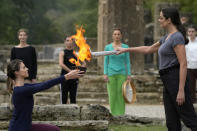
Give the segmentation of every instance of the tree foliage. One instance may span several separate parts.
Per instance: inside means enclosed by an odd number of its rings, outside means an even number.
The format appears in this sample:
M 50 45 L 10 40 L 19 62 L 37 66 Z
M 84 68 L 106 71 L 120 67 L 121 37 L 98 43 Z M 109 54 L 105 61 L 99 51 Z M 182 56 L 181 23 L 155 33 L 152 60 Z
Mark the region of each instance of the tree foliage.
M 48 44 L 53 43 L 62 42 L 65 34 L 70 35 L 75 34 L 75 25 L 82 25 L 86 29 L 85 36 L 90 37 L 96 37 L 97 35 L 98 4 L 98 0 L 1 0 L 0 5 L 0 20 L 1 18 L 0 27 L 0 44 L 14 44 L 18 43 L 17 36 L 17 30 L 21 28 L 25 28 L 29 29 L 29 37 L 28 42 L 32 44 Z M 154 4 L 157 2 L 180 2 L 180 8 L 181 12 L 191 12 L 193 16 L 193 21 L 197 26 L 197 10 L 195 9 L 197 6 L 197 0 L 144 0 L 144 7 L 149 9 L 154 10 Z
M 51 43 L 62 42 L 65 33 L 70 35 L 75 33 L 75 24 L 84 25 L 85 30 L 87 30 L 86 35 L 89 37 L 96 37 L 97 13 L 97 6 L 98 0 L 84 0 L 86 1 L 78 0 L 68 0 L 70 1 L 64 0 L 1 0 L 0 5 L 0 20 L 1 18 L 0 26 L 0 44 L 14 44 L 18 43 L 17 36 L 17 31 L 21 28 L 25 28 L 29 29 L 29 35 L 28 42 L 34 44 L 46 44 Z
M 151 9 L 153 13 L 154 9 L 154 6 L 156 2 L 162 2 L 175 3 L 179 3 L 180 7 L 180 12 L 183 13 L 188 13 L 186 12 L 192 13 L 192 19 L 194 24 L 197 25 L 197 16 L 196 18 L 197 14 L 197 10 L 196 9 L 197 5 L 197 1 L 195 0 L 144 0 L 144 7 L 147 8 Z
M 1 3 L 0 17 L 4 18 L 1 18 L 0 29 L 1 30 L 0 34 L 0 42 L 5 44 L 9 43 L 13 44 L 18 42 L 17 39 L 17 30 L 21 28 L 25 28 L 29 29 L 30 34 L 28 39 L 30 42 L 35 44 L 44 42 L 53 41 L 53 33 L 51 29 L 50 28 L 54 26 L 52 24 L 46 16 L 45 18 L 45 14 L 48 9 L 52 8 L 53 2 L 53 0 L 41 0 L 43 1 L 37 0 L 3 0 L 3 3 Z
M 97 18 L 98 0 L 74 0 L 74 2 L 72 1 L 58 0 L 58 2 L 57 9 L 56 9 L 49 11 L 48 16 L 53 22 L 54 24 L 59 25 L 58 27 L 59 33 L 60 31 L 62 35 L 67 34 L 65 35 L 70 35 L 75 33 L 75 26 L 78 25 L 83 25 L 83 26 L 86 30 L 86 31 L 85 35 L 89 37 L 96 37 L 97 35 Z

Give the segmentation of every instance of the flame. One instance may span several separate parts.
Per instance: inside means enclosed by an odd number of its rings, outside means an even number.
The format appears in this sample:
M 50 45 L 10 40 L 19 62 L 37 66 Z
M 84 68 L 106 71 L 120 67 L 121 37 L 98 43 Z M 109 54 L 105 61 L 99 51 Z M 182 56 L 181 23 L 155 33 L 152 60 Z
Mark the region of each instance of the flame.
M 76 45 L 79 47 L 79 51 L 77 55 L 75 56 L 77 56 L 77 60 L 76 60 L 73 58 L 72 57 L 69 61 L 77 66 L 80 66 L 81 65 L 80 62 L 84 62 L 86 60 L 90 61 L 91 59 L 90 47 L 86 42 L 86 40 L 83 34 L 84 34 L 85 30 L 85 29 L 82 28 L 82 26 L 79 28 L 77 28 L 77 33 L 76 35 L 72 35 L 72 38 L 76 39 L 75 40 Z M 75 52 L 72 53 L 76 54 Z
M 73 58 L 72 58 L 68 60 L 70 61 L 68 62 L 70 62 L 78 66 L 82 65 L 78 62 L 80 61 L 78 61 Z

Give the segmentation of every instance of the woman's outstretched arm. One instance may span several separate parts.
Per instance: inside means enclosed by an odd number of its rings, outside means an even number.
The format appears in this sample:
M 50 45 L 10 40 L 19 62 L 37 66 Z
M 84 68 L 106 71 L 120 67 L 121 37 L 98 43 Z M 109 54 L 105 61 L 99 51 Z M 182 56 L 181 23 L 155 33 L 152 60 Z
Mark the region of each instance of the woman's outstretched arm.
M 24 93 L 28 95 L 29 95 L 45 90 L 50 88 L 57 84 L 58 84 L 64 81 L 65 80 L 74 79 L 79 78 L 85 74 L 81 74 L 84 72 L 82 71 L 76 70 L 72 70 L 72 71 L 68 73 L 65 75 L 60 76 L 60 77 L 49 80 L 44 82 L 33 84 L 29 84 L 26 86 L 20 87 L 20 90 L 18 90 L 18 93 Z
M 118 53 L 116 54 L 120 54 L 126 52 L 132 52 L 137 53 L 148 54 L 157 52 L 160 46 L 160 43 L 158 42 L 154 43 L 153 45 L 149 46 L 141 46 L 137 47 L 125 48 L 120 48 L 122 47 L 117 48 Z

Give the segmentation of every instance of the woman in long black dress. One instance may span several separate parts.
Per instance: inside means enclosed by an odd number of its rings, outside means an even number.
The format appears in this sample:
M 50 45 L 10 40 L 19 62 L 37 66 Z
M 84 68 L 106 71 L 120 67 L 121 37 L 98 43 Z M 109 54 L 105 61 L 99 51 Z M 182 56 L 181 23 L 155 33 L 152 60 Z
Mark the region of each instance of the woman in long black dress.
M 26 29 L 19 29 L 18 34 L 19 43 L 18 45 L 13 47 L 11 50 L 11 56 L 10 58 L 11 60 L 18 59 L 22 60 L 29 70 L 28 71 L 29 75 L 26 79 L 26 82 L 30 83 L 34 83 L 36 82 L 37 70 L 37 58 L 36 51 L 34 47 L 28 44 L 27 45 L 28 34 L 28 30 Z

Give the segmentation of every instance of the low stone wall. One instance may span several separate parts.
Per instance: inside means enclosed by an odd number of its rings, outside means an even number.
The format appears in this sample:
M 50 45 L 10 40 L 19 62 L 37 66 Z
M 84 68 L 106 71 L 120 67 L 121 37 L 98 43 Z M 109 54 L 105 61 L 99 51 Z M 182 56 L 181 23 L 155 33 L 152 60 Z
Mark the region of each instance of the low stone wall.
M 88 105 L 80 106 L 76 105 L 72 104 L 74 105 L 57 105 L 39 106 L 35 106 L 33 112 L 32 117 L 33 123 L 47 123 L 56 125 L 63 129 L 77 129 L 89 131 L 87 130 L 93 130 L 104 131 L 108 129 L 109 120 L 111 116 L 108 109 L 102 106 L 98 105 Z M 8 122 L 11 118 L 12 113 L 12 109 L 8 106 L 6 105 L 4 106 L 0 106 L 0 129 L 8 129 Z
M 57 105 L 39 106 L 35 106 L 33 112 L 32 117 L 33 123 L 44 123 L 53 124 L 58 126 L 62 129 L 77 129 L 81 131 L 83 130 L 86 131 L 104 131 L 108 130 L 108 125 L 111 124 L 134 124 L 138 123 L 143 124 L 149 124 L 158 123 L 160 124 L 164 121 L 160 119 L 146 118 L 141 118 L 133 116 L 124 115 L 124 116 L 117 117 L 113 117 L 110 113 L 108 109 L 103 106 L 99 105 L 89 104 L 91 105 L 85 105 L 81 106 L 72 104 L 74 105 Z M 4 106 L 0 106 L 0 129 L 8 129 L 9 121 L 11 118 L 12 113 L 12 109 L 8 106 L 6 105 Z
M 85 131 L 107 131 L 108 129 L 109 124 L 122 125 L 141 125 L 139 124 L 146 125 L 165 125 L 165 119 L 155 118 L 139 117 L 127 115 L 119 116 L 112 116 L 107 108 L 104 107 L 104 106 L 92 104 L 86 105 L 81 106 L 73 104 L 74 105 L 57 105 L 39 106 L 35 106 L 32 115 L 33 123 L 41 123 L 52 124 L 58 126 L 62 129 L 67 129 Z M 8 129 L 9 123 L 10 118 L 11 120 L 12 113 L 12 109 L 7 105 L 3 105 L 5 106 L 0 106 L 0 130 L 4 129 L 4 130 Z M 183 125 L 183 127 L 182 131 L 192 131 Z M 197 112 L 197 104 L 194 104 L 195 109 Z

